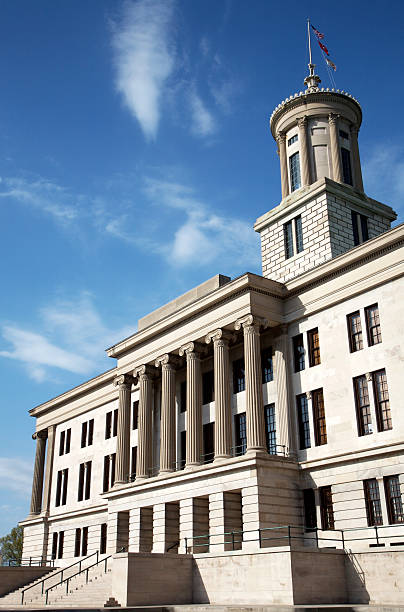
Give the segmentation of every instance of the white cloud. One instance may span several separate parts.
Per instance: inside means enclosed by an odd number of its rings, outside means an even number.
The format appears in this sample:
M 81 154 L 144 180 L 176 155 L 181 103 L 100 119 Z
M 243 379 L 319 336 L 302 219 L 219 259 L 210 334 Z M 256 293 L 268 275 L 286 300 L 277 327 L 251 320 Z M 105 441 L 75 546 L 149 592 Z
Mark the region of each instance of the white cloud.
M 149 139 L 154 139 L 157 133 L 160 116 L 160 101 L 164 86 L 174 67 L 174 52 L 171 41 L 170 32 L 174 9 L 174 4 L 172 0 L 139 0 L 135 2 L 125 2 L 121 21 L 114 29 L 112 40 L 115 57 L 116 77 L 115 81 L 118 92 L 122 94 L 125 104 L 140 124 L 145 136 Z
M 205 137 L 213 134 L 216 130 L 216 122 L 211 112 L 209 111 L 194 87 L 192 87 L 189 93 L 189 97 L 192 119 L 192 132 L 198 136 Z
M 32 481 L 32 464 L 28 461 L 18 458 L 0 457 L 0 489 L 12 491 L 20 494 L 24 496 L 28 495 L 31 489 Z

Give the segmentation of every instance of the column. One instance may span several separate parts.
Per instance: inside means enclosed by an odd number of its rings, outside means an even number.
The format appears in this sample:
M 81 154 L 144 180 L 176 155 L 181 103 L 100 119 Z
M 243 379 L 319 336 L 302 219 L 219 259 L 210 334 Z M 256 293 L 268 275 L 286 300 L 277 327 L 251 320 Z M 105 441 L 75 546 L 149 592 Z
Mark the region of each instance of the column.
M 288 169 L 287 165 L 286 142 L 286 134 L 283 132 L 279 132 L 276 137 L 276 140 L 278 145 L 278 149 L 280 160 L 281 181 L 282 195 L 282 200 L 289 195 L 289 190 Z
M 152 552 L 157 553 L 166 553 L 166 505 L 167 504 L 163 503 L 153 505 L 153 537 Z
M 180 356 L 186 355 L 187 365 L 187 410 L 186 421 L 187 425 L 186 446 L 186 469 L 200 464 L 202 455 L 202 386 L 200 356 L 200 350 L 193 341 L 180 348 L 179 352 Z
M 193 540 L 192 539 L 194 535 L 194 509 L 193 498 L 181 499 L 179 505 L 179 540 L 180 542 L 178 551 L 181 555 L 192 551 Z M 187 540 L 188 551 L 184 548 Z
M 309 154 L 308 148 L 307 129 L 307 117 L 302 117 L 297 120 L 299 130 L 300 150 L 300 155 L 302 178 L 302 185 L 305 186 L 310 184 Z
M 265 320 L 259 319 L 250 314 L 236 321 L 235 326 L 236 331 L 243 328 L 244 340 L 245 377 L 246 385 L 246 413 L 247 453 L 252 452 L 266 452 L 265 426 L 262 387 L 260 335 L 259 329 L 261 324 L 266 324 Z
M 284 447 L 287 455 L 290 449 L 295 449 L 295 429 L 290 407 L 289 386 L 289 374 L 288 369 L 289 357 L 288 353 L 289 345 L 289 340 L 286 325 L 282 325 L 280 329 L 280 333 L 275 342 L 275 376 L 277 391 L 277 403 L 276 407 L 277 415 L 277 443 Z
M 42 500 L 43 483 L 45 460 L 45 455 L 47 435 L 47 429 L 33 434 L 32 438 L 36 441 L 36 449 L 33 478 L 31 502 L 30 511 L 30 515 L 36 515 L 41 512 Z
M 131 401 L 131 388 L 133 381 L 133 377 L 129 375 L 125 374 L 117 377 L 114 381 L 114 385 L 118 387 L 119 395 L 118 420 L 117 429 L 116 473 L 115 486 L 129 482 L 130 468 L 130 423 Z
M 214 378 L 215 400 L 215 462 L 229 458 L 231 454 L 232 435 L 231 428 L 231 398 L 230 394 L 229 361 L 229 338 L 224 336 L 227 333 L 220 329 L 218 329 L 206 335 L 206 344 L 213 340 L 214 350 Z
M 136 478 L 146 478 L 150 476 L 150 471 L 152 467 L 152 453 L 153 401 L 153 381 L 154 371 L 148 366 L 144 365 L 135 369 L 134 376 L 139 379 L 140 391 L 139 398 L 138 421 L 138 442 Z
M 225 541 L 230 540 L 231 536 L 224 536 L 225 531 L 225 493 L 221 491 L 209 495 L 209 533 L 210 537 L 209 540 L 211 548 L 210 547 L 210 552 L 222 552 L 228 549 L 226 546 Z
M 49 512 L 50 506 L 50 498 L 52 482 L 53 462 L 55 441 L 56 431 L 56 425 L 48 426 L 47 433 L 47 441 L 46 466 L 43 497 L 42 506 L 42 511 L 46 516 Z
M 353 160 L 354 178 L 354 183 L 355 187 L 361 191 L 364 191 L 363 184 L 362 173 L 361 169 L 360 156 L 358 142 L 358 137 L 359 127 L 353 124 L 350 126 L 351 140 L 351 151 Z
M 161 439 L 160 450 L 160 473 L 165 473 L 175 471 L 176 449 L 176 421 L 175 398 L 175 368 L 170 355 L 166 354 L 154 361 L 157 368 L 161 365 L 162 371 L 161 417 L 161 431 L 160 435 Z
M 330 136 L 331 152 L 333 171 L 333 179 L 337 182 L 343 182 L 341 160 L 339 143 L 338 126 L 338 115 L 330 113 L 328 117 L 329 125 Z

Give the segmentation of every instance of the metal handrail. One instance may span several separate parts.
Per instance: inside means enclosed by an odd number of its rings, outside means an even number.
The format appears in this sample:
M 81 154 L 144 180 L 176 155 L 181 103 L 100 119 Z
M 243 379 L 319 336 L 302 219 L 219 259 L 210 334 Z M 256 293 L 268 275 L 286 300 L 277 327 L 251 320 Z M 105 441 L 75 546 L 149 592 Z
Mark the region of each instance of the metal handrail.
M 43 556 L 37 557 L 21 558 L 9 559 L 5 562 L 6 566 L 8 564 L 9 567 L 16 566 L 44 566 L 48 565 L 50 566 L 54 566 L 54 558 L 48 558 Z
M 99 552 L 97 550 L 96 553 L 92 553 L 83 559 L 74 563 L 69 566 L 63 568 L 58 572 L 51 575 L 53 576 L 48 576 L 42 580 L 31 585 L 22 590 L 21 595 L 21 604 L 25 603 L 24 602 L 25 592 L 41 584 L 41 592 L 42 596 L 44 592 L 44 584 L 47 579 L 53 578 L 59 574 L 61 574 L 63 579 L 63 574 L 64 572 L 78 564 L 80 564 L 93 556 Z

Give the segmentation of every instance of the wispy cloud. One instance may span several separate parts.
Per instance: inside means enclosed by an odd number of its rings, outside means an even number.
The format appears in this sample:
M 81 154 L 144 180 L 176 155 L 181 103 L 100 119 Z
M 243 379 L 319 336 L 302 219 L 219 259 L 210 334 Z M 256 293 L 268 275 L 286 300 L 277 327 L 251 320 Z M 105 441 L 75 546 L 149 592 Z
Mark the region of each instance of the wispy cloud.
M 0 457 L 0 489 L 5 490 L 12 491 L 19 494 L 24 497 L 28 495 L 31 489 L 32 479 L 32 464 L 28 461 L 18 458 Z
M 138 121 L 147 139 L 154 139 L 157 133 L 160 116 L 160 102 L 165 83 L 174 69 L 175 55 L 171 35 L 171 30 L 174 8 L 174 0 L 139 0 L 135 2 L 125 2 L 120 22 L 114 25 L 112 41 L 115 57 L 116 79 L 116 88 L 123 98 L 126 105 Z
M 216 130 L 216 123 L 212 114 L 208 109 L 197 92 L 194 86 L 189 90 L 189 96 L 192 118 L 192 131 L 195 135 L 205 137 L 213 134 Z

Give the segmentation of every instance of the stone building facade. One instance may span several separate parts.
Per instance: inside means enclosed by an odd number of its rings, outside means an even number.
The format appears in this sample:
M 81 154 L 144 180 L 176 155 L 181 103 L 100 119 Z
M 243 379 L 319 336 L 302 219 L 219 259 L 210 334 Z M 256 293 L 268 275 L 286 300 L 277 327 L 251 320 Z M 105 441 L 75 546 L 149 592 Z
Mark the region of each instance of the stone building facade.
M 299 567 L 328 568 L 335 581 L 324 583 L 330 602 L 350 598 L 338 555 L 349 544 L 349 550 L 366 555 L 375 547 L 389 555 L 404 548 L 404 416 L 401 408 L 404 323 L 399 296 L 404 295 L 403 226 L 390 227 L 396 216 L 391 208 L 366 196 L 363 186 L 357 137 L 363 115 L 358 102 L 345 92 L 322 90 L 312 68 L 306 90 L 287 99 L 273 111 L 270 127 L 280 155 L 282 202 L 257 220 L 254 228 L 261 235 L 262 276 L 247 273 L 232 280 L 220 274 L 140 320 L 137 332 L 107 350 L 116 367 L 31 410 L 36 420 L 36 453 L 30 515 L 24 521 L 24 556 L 55 557 L 59 565 L 68 565 L 94 551 L 114 555 L 114 568 L 128 562 L 147 564 L 176 555 L 180 564 L 191 552 L 199 574 L 193 578 L 193 601 L 224 603 L 311 603 L 319 600 L 308 582 L 299 584 Z M 112 595 L 123 604 L 163 603 L 156 594 L 141 599 L 128 595 L 127 582 L 118 571 Z M 275 554 L 277 567 L 288 567 L 289 582 L 276 579 Z M 237 564 L 243 594 L 228 579 Z

